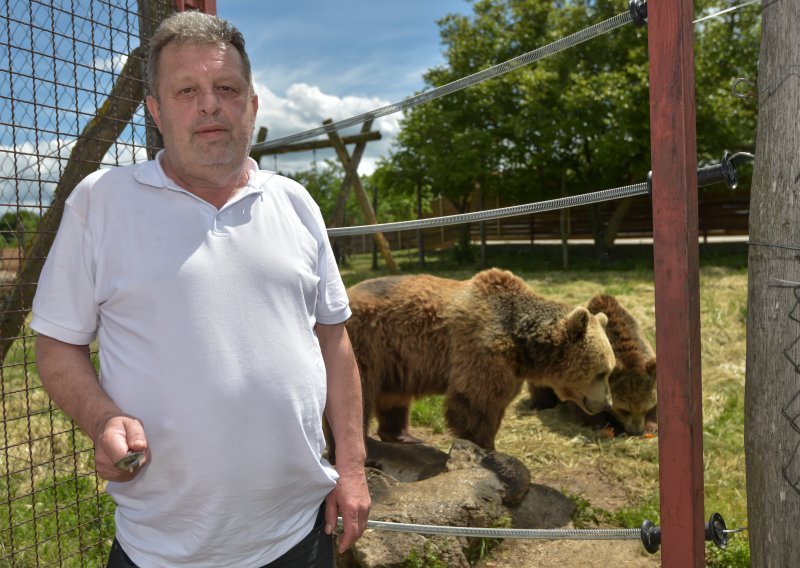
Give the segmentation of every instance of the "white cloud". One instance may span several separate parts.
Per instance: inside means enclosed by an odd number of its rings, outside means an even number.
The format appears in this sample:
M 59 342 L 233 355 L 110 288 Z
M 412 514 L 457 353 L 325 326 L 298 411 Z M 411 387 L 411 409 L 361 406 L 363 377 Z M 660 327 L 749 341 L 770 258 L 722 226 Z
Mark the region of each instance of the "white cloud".
M 388 101 L 375 97 L 337 96 L 324 93 L 319 87 L 303 83 L 295 83 L 289 86 L 284 97 L 280 96 L 264 85 L 256 82 L 255 88 L 259 98 L 259 109 L 257 117 L 257 129 L 262 126 L 268 127 L 268 139 L 273 140 L 319 127 L 325 119 L 342 120 L 386 106 L 397 101 Z M 402 113 L 396 113 L 377 119 L 371 129 L 378 130 L 382 136 L 381 140 L 368 142 L 358 172 L 365 175 L 371 174 L 379 157 L 387 155 L 391 143 L 400 130 L 399 121 Z M 296 171 L 306 169 L 315 156 L 310 152 L 277 155 L 277 167 L 283 171 Z M 316 153 L 317 162 L 336 158 L 333 150 L 321 150 Z M 262 162 L 264 167 L 275 168 L 275 158 L 265 157 Z M 342 131 L 343 136 L 360 131 L 360 125 Z

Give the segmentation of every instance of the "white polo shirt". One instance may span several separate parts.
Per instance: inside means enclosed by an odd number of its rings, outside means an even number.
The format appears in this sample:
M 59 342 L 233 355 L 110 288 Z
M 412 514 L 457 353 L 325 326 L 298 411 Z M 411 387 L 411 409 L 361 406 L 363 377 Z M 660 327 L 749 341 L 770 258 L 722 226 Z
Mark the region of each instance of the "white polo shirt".
M 313 325 L 342 323 L 350 314 L 345 289 L 335 263 L 319 209 L 302 186 L 287 178 L 259 169 L 249 160 L 249 184 L 220 210 L 182 189 L 167 177 L 157 161 L 95 172 L 78 185 L 68 199 L 59 231 L 44 267 L 33 306 L 32 328 L 37 332 L 71 344 L 88 344 L 97 336 L 100 346 L 101 385 L 122 410 L 142 420 L 153 458 L 132 482 L 107 484 L 116 504 L 117 539 L 140 568 L 176 566 L 262 566 L 287 551 L 310 531 L 319 505 L 335 485 L 336 473 L 321 457 L 325 444 L 321 426 L 326 397 L 326 373 Z

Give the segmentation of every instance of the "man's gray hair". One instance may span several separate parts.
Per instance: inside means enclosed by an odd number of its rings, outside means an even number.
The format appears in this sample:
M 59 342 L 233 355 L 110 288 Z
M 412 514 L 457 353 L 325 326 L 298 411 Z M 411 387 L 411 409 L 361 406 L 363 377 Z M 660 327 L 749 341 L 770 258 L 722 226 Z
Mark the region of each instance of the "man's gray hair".
M 246 79 L 252 88 L 252 74 L 250 61 L 245 49 L 245 41 L 243 36 L 236 27 L 226 20 L 194 10 L 188 10 L 172 14 L 162 22 L 150 41 L 147 65 L 148 91 L 152 95 L 158 99 L 158 67 L 162 51 L 168 44 L 185 45 L 231 45 L 235 47 L 242 57 Z

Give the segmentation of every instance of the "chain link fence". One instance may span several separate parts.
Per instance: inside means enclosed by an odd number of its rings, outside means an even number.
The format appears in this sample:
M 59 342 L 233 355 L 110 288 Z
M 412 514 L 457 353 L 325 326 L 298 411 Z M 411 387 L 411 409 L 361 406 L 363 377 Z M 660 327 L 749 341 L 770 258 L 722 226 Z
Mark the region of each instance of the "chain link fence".
M 0 566 L 103 566 L 114 530 L 113 504 L 104 491 L 104 482 L 94 474 L 92 443 L 49 401 L 36 372 L 33 335 L 27 326 L 29 310 L 43 262 L 60 221 L 63 204 L 77 182 L 93 170 L 147 160 L 152 133 L 143 109 L 145 40 L 158 23 L 174 8 L 172 0 L 0 0 L 0 145 L 0 437 Z

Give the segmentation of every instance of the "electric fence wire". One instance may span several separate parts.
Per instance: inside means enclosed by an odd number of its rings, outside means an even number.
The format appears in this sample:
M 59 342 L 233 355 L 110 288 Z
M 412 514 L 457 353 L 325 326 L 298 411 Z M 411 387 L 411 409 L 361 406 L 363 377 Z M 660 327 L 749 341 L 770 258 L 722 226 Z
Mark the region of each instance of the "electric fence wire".
M 326 231 L 330 237 L 335 237 L 428 228 L 467 223 L 544 212 L 636 196 L 649 193 L 648 183 L 642 183 L 594 192 L 533 203 L 461 214 L 416 220 L 336 228 L 330 228 Z
M 460 527 L 367 520 L 367 529 L 395 532 L 407 532 L 419 534 L 458 536 L 477 538 L 526 539 L 541 540 L 641 540 L 641 529 L 524 529 L 500 528 Z M 339 526 L 343 525 L 341 516 L 338 521 Z
M 695 24 L 697 24 L 713 18 L 719 17 L 727 13 L 732 12 L 753 4 L 760 3 L 762 0 L 748 0 L 742 3 L 708 15 L 697 19 L 692 22 Z
M 260 151 L 336 131 L 397 112 L 444 96 L 517 69 L 569 48 L 629 23 L 633 21 L 631 13 L 628 11 L 613 17 L 512 59 L 442 86 L 368 112 L 306 131 L 276 139 L 255 144 L 251 147 L 251 151 Z

